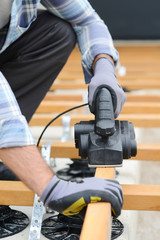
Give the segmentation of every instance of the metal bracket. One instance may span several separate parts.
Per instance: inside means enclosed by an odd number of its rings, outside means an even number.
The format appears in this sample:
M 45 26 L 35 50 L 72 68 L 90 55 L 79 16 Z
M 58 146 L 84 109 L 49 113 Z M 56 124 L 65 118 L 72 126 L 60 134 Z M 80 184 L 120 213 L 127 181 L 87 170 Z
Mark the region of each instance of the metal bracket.
M 66 115 L 62 117 L 62 124 L 63 130 L 62 135 L 61 142 L 66 142 L 68 140 L 70 132 L 70 122 L 71 118 L 70 115 Z
M 39 196 L 36 194 L 35 193 L 34 203 L 33 207 L 31 223 L 29 235 L 29 239 L 27 240 L 40 240 L 41 229 L 43 213 L 44 208 L 43 201 L 42 203 L 39 199 Z M 51 143 L 50 143 L 42 145 L 41 154 L 44 160 L 46 161 L 47 165 L 50 165 L 50 159 L 51 147 Z
M 117 66 L 118 74 L 118 75 L 122 77 L 126 75 L 126 71 L 127 71 L 125 66 L 122 66 L 120 63 L 120 61 Z

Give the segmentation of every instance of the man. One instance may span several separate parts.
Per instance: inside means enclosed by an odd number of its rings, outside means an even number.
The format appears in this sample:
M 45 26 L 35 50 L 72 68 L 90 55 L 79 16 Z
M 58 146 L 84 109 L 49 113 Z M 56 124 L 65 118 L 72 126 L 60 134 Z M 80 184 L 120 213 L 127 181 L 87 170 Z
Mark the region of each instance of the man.
M 126 96 L 116 80 L 115 71 L 115 66 L 118 60 L 118 54 L 113 45 L 111 37 L 106 26 L 89 4 L 87 0 L 42 0 L 41 3 L 45 6 L 48 11 L 37 11 L 40 0 L 0 0 L 0 94 L 0 157 L 7 166 L 34 192 L 41 196 L 41 200 L 50 207 L 66 215 L 75 214 L 79 214 L 85 205 L 92 201 L 92 197 L 96 197 L 96 201 L 104 201 L 111 202 L 113 211 L 113 215 L 117 216 L 120 214 L 123 201 L 122 190 L 117 181 L 111 180 L 105 180 L 97 178 L 84 179 L 82 183 L 65 182 L 57 178 L 49 167 L 44 162 L 36 146 L 26 121 L 29 121 L 56 77 L 66 62 L 69 55 L 77 42 L 82 55 L 82 64 L 85 80 L 89 85 L 88 95 L 90 110 L 94 113 L 96 94 L 100 87 L 105 87 L 109 89 L 111 93 L 116 117 L 118 116 L 126 99 Z

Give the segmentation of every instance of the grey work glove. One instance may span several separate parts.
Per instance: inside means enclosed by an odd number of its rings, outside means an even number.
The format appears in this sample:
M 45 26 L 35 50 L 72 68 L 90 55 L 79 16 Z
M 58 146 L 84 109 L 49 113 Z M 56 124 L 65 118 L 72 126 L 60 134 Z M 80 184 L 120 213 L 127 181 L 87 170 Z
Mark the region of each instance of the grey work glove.
M 49 206 L 52 209 L 64 215 L 77 215 L 77 214 L 81 215 L 81 213 L 88 203 L 103 202 L 110 202 L 112 207 L 112 213 L 116 218 L 120 215 L 123 202 L 122 188 L 116 180 L 110 180 L 93 177 L 91 178 L 84 178 L 80 183 L 61 180 L 54 176 L 47 186 L 46 188 L 40 197 L 40 200 L 44 202 L 45 206 Z
M 111 61 L 112 60 L 110 60 L 106 58 L 99 58 L 95 65 L 94 74 L 89 85 L 88 92 L 89 103 L 90 111 L 95 114 L 96 95 L 99 89 L 103 87 L 105 87 L 110 91 L 112 98 L 114 110 L 115 118 L 117 118 L 121 111 L 124 104 L 126 100 L 126 96 L 123 90 L 119 84 L 116 78 L 115 71 L 115 67 Z

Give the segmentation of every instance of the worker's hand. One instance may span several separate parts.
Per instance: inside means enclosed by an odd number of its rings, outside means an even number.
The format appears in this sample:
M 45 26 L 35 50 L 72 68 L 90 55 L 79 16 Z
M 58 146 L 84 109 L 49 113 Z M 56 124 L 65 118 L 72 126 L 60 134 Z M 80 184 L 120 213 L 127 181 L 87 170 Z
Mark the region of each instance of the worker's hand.
M 105 58 L 99 58 L 95 65 L 94 74 L 94 75 L 91 80 L 88 91 L 89 91 L 88 95 L 89 101 L 90 111 L 95 114 L 96 95 L 99 89 L 103 87 L 105 87 L 110 91 L 112 98 L 114 110 L 115 118 L 119 115 L 126 100 L 126 96 L 123 90 L 119 84 L 116 78 L 115 71 L 115 67 L 113 63 L 109 59 Z
M 111 180 L 96 178 L 97 177 L 89 178 L 85 178 L 80 182 L 69 182 L 61 180 L 54 176 L 42 194 L 40 200 L 44 202 L 45 206 L 48 206 L 54 210 L 65 215 L 72 215 L 81 214 L 82 210 L 88 203 L 103 202 L 110 202 L 112 207 L 112 212 L 115 217 L 117 217 L 120 215 L 123 202 L 122 188 L 116 180 Z

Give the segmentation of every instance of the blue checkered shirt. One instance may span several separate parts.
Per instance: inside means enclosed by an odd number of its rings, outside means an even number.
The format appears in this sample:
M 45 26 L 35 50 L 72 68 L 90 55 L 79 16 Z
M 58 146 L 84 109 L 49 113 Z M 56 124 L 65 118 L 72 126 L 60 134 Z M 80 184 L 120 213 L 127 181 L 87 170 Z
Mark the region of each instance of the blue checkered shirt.
M 71 23 L 72 26 L 77 36 L 77 40 L 78 46 L 82 55 L 82 65 L 84 72 L 85 82 L 89 83 L 92 76 L 91 67 L 94 59 L 96 55 L 103 53 L 107 54 L 113 57 L 114 61 L 118 63 L 118 53 L 114 47 L 113 42 L 107 27 L 94 10 L 91 6 L 87 0 L 18 0 L 14 0 L 12 7 L 11 13 L 11 17 L 7 34 L 4 42 L 0 52 L 1 53 L 12 43 L 22 35 L 30 26 L 32 22 L 36 20 L 38 6 L 40 2 L 47 10 Z M 0 148 L 3 147 L 20 146 L 25 145 L 34 144 L 34 141 L 29 130 L 28 125 L 21 114 L 17 103 L 15 98 L 13 99 L 13 95 L 7 83 L 5 83 L 5 88 L 3 85 L 5 81 L 4 77 L 1 73 L 0 78 L 0 90 L 3 96 L 0 99 L 1 110 L 0 111 L 0 131 L 1 135 L 0 142 Z M 14 118 L 12 118 L 12 112 L 13 114 L 16 108 L 19 114 L 14 115 Z M 10 119 L 8 114 L 6 114 L 11 112 Z M 8 92 L 8 98 L 5 93 Z

